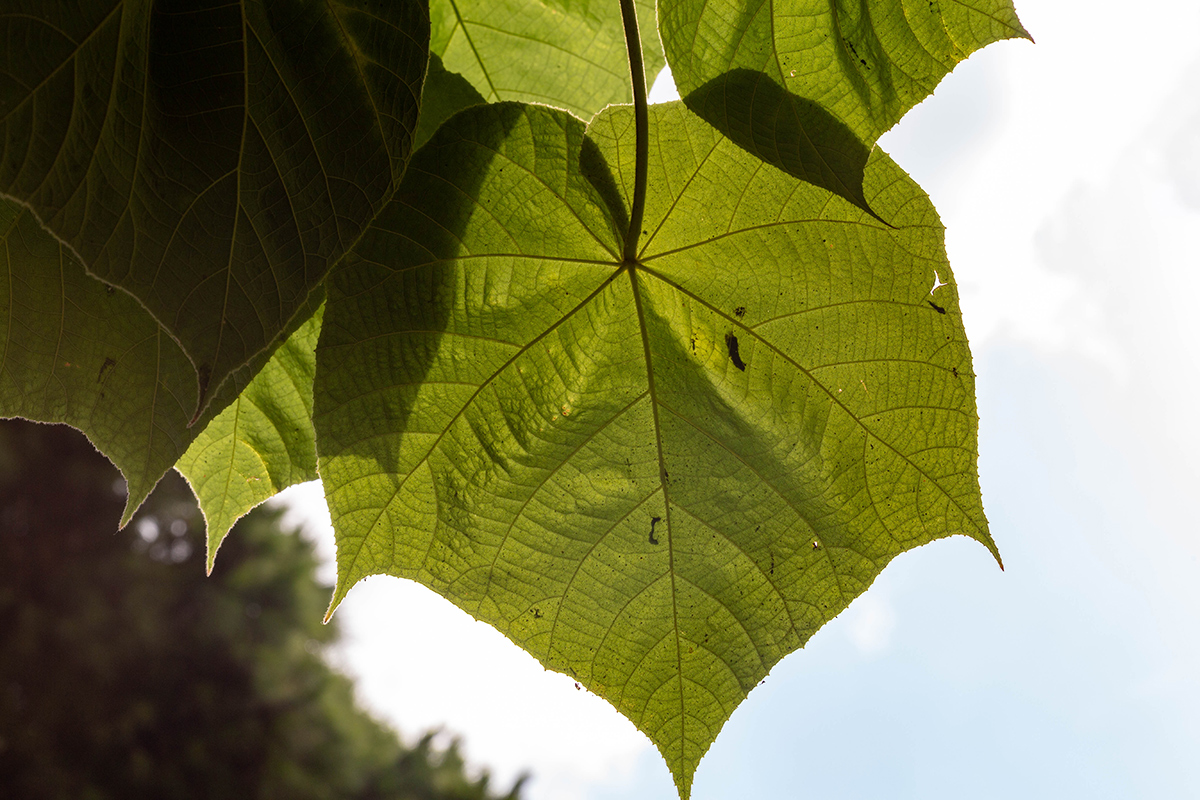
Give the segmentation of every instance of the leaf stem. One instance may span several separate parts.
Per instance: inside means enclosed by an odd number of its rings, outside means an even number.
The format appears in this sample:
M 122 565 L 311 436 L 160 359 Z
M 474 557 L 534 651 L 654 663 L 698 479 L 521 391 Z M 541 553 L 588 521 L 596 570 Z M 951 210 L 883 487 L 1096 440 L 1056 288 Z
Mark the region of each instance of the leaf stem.
M 627 232 L 625 238 L 623 255 L 625 263 L 632 263 L 636 260 L 638 240 L 640 236 L 644 213 L 648 166 L 648 102 L 643 59 L 636 13 L 635 0 L 620 0 L 633 91 L 635 118 L 635 178 L 634 193 Z

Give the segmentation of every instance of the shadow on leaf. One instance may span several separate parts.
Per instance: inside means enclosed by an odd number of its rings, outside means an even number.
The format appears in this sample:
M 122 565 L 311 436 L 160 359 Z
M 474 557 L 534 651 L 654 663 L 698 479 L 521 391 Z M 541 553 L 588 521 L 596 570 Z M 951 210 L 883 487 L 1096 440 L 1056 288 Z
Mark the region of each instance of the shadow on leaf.
M 682 99 L 692 111 L 748 152 L 799 179 L 830 191 L 880 220 L 869 206 L 863 194 L 864 170 L 872 148 L 859 140 L 850 129 L 817 103 L 789 93 L 764 73 L 748 69 L 737 69 L 717 77 Z

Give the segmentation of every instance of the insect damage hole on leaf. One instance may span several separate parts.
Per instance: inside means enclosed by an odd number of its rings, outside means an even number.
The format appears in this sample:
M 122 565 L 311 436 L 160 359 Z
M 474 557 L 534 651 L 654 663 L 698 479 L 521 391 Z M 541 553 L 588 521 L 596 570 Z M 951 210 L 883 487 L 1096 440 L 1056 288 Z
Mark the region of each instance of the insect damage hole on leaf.
M 930 296 L 938 289 L 944 286 L 950 285 L 948 283 L 941 281 L 940 277 L 937 270 L 934 270 L 934 282 L 933 286 L 930 291 Z

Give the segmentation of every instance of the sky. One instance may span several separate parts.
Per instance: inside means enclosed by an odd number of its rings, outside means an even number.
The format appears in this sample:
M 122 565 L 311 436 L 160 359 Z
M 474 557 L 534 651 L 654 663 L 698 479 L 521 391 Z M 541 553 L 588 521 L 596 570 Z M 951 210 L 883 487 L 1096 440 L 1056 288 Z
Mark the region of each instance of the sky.
M 970 57 L 879 143 L 931 196 L 941 214 L 975 363 L 980 418 L 980 477 L 992 533 L 1006 564 L 1002 573 L 984 547 L 958 536 L 897 557 L 868 592 L 775 668 L 733 715 L 695 774 L 695 800 L 723 798 L 1200 798 L 1200 527 L 1193 507 L 1200 481 L 1200 316 L 1194 308 L 1200 287 L 1200 6 L 1193 1 L 1017 0 L 1017 11 L 1036 42 L 1000 42 Z M 502 787 L 528 769 L 527 800 L 668 800 L 676 796 L 667 768 L 649 741 L 604 701 L 542 667 L 499 634 L 416 584 L 377 576 L 355 587 L 337 613 L 348 636 L 334 658 L 357 682 L 361 701 L 411 740 L 431 727 L 462 736 L 471 763 L 489 767 Z M 317 483 L 284 493 L 332 566 L 332 535 Z

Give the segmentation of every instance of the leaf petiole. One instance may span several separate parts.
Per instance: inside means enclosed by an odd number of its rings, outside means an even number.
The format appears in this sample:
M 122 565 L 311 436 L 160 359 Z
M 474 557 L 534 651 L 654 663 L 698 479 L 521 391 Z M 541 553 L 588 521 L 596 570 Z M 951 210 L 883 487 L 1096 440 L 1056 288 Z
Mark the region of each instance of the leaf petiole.
M 638 240 L 640 236 L 645 205 L 648 165 L 648 102 L 643 59 L 634 0 L 620 0 L 624 31 L 629 60 L 635 112 L 635 186 L 628 227 L 625 238 L 623 256 L 625 263 L 631 264 L 636 260 Z

